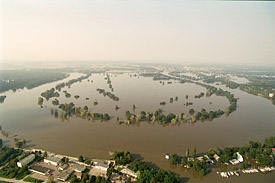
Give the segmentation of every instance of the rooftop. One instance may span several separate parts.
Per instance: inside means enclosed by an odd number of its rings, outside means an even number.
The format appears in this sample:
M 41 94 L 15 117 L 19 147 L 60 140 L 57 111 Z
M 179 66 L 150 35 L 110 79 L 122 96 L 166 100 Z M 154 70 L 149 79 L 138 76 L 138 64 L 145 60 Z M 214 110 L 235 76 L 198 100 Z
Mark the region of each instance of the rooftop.
M 87 166 L 76 163 L 72 163 L 71 166 L 73 169 L 81 172 L 85 170 L 87 168 L 85 167 Z
M 29 155 L 23 159 L 19 161 L 21 164 L 27 164 L 35 158 L 35 155 L 33 154 L 31 154 Z
M 93 161 L 94 165 L 100 166 L 106 168 L 110 167 L 109 166 L 109 163 L 106 161 L 98 159 L 94 159 Z
M 62 172 L 57 175 L 57 179 L 63 180 L 67 180 L 69 178 L 70 174 L 65 172 Z
M 45 158 L 45 160 L 54 162 L 59 163 L 61 160 L 62 159 L 55 156 L 47 156 L 49 157 Z
M 34 165 L 30 167 L 30 170 L 32 170 L 46 174 L 46 173 L 50 171 L 50 169 L 42 166 Z

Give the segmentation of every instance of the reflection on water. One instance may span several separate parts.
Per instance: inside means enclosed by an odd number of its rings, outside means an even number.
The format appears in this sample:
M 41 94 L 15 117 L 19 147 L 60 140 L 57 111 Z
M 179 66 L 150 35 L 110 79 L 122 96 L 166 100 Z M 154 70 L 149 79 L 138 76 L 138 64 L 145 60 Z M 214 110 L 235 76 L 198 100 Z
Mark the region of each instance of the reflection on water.
M 174 80 L 171 85 L 165 81 L 163 86 L 159 81 L 153 81 L 152 78 L 134 77 L 127 74 L 117 75 L 111 74 L 110 78 L 114 89 L 113 93 L 121 99 L 117 102 L 98 93 L 95 89 L 100 88 L 110 91 L 109 86 L 103 74 L 95 74 L 86 80 L 73 84 L 70 89 L 66 87 L 62 89 L 67 91 L 73 96 L 67 99 L 61 90 L 60 103 L 73 102 L 77 105 L 82 107 L 86 105 L 93 111 L 103 113 L 108 112 L 113 118 L 107 122 L 94 122 L 72 117 L 67 122 L 50 116 L 50 109 L 55 107 L 51 105 L 51 100 L 47 101 L 44 108 L 40 108 L 36 101 L 42 92 L 63 81 L 48 84 L 29 90 L 24 89 L 19 92 L 6 92 L 7 98 L 4 104 L 0 104 L 0 116 L 1 126 L 12 134 L 17 134 L 21 137 L 31 141 L 35 148 L 45 149 L 59 153 L 77 156 L 81 154 L 88 157 L 109 158 L 108 150 L 128 150 L 143 157 L 145 161 L 149 161 L 161 168 L 170 169 L 183 177 L 190 182 L 211 182 L 215 181 L 226 182 L 226 180 L 219 177 L 214 173 L 202 178 L 196 172 L 177 167 L 170 167 L 169 163 L 164 158 L 164 153 L 176 153 L 183 156 L 187 147 L 192 148 L 196 146 L 198 153 L 205 152 L 210 148 L 218 146 L 222 148 L 229 145 L 244 145 L 250 140 L 258 140 L 263 141 L 265 137 L 273 136 L 275 129 L 275 107 L 263 98 L 247 94 L 237 89 L 233 90 L 219 86 L 223 89 L 232 92 L 238 99 L 238 109 L 228 117 L 224 116 L 212 121 L 189 123 L 178 125 L 168 125 L 164 127 L 155 123 L 140 123 L 133 125 L 120 125 L 116 121 L 116 117 L 124 118 L 127 110 L 133 112 L 132 105 L 136 105 L 135 114 L 143 110 L 152 112 L 160 108 L 167 113 L 172 112 L 178 114 L 182 112 L 187 113 L 191 107 L 197 110 L 204 108 L 208 111 L 226 108 L 230 104 L 225 97 L 218 97 L 214 95 L 208 98 L 195 99 L 194 96 L 206 91 L 204 87 L 189 83 L 181 84 Z M 268 182 L 274 178 L 274 172 L 264 176 L 260 174 L 248 175 L 243 175 L 239 177 L 230 177 L 230 181 L 235 182 Z M 82 74 L 74 73 L 70 77 L 63 80 L 64 81 L 78 77 Z M 169 104 L 169 98 L 178 96 L 179 100 Z M 193 102 L 193 106 L 182 105 L 188 101 Z M 165 106 L 160 105 L 160 101 L 167 101 Z M 79 95 L 80 99 L 75 99 L 73 95 Z M 119 111 L 114 109 L 116 105 L 120 107 Z M 185 99 L 185 95 L 189 95 L 189 100 Z M 94 106 L 94 101 L 98 101 L 98 105 Z

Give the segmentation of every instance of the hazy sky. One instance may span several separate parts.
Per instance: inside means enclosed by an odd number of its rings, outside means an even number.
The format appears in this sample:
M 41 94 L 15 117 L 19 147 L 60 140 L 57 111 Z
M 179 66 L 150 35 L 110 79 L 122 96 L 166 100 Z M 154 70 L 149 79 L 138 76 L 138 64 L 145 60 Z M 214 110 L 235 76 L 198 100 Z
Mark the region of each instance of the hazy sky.
M 250 64 L 270 64 L 275 65 L 275 2 L 218 2 L 183 1 L 145 0 L 80 0 L 4 0 L 0 0 L 0 58 L 1 62 L 16 61 L 39 61 L 94 60 L 159 62 L 192 63 L 215 63 Z

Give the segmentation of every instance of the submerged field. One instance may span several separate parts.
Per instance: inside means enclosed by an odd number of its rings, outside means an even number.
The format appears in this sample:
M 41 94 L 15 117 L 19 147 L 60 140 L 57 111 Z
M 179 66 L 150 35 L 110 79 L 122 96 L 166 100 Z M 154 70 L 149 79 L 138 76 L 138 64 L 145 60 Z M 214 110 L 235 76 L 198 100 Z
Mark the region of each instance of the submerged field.
M 208 97 L 194 98 L 202 92 L 206 93 L 206 88 L 194 83 L 181 83 L 177 80 L 155 80 L 151 77 L 142 77 L 135 73 L 109 74 L 113 90 L 108 85 L 105 74 L 93 74 L 80 82 L 73 83 L 70 87 L 66 86 L 59 91 L 60 96 L 43 101 L 42 109 L 37 100 L 41 93 L 54 87 L 59 84 L 84 75 L 79 73 L 71 73 L 68 78 L 52 83 L 46 84 L 30 90 L 24 89 L 14 92 L 5 92 L 6 98 L 4 103 L 0 105 L 0 115 L 1 125 L 12 135 L 17 135 L 26 139 L 29 147 L 40 148 L 59 153 L 77 156 L 81 154 L 88 157 L 108 158 L 108 150 L 127 150 L 156 166 L 166 169 L 170 169 L 184 177 L 194 177 L 187 182 L 195 182 L 200 179 L 206 182 L 217 179 L 216 175 L 210 174 L 203 178 L 194 172 L 171 166 L 164 158 L 164 153 L 176 153 L 183 156 L 186 148 L 196 146 L 197 153 L 206 152 L 209 148 L 218 146 L 223 147 L 230 145 L 243 145 L 252 140 L 262 140 L 266 137 L 274 135 L 275 126 L 274 121 L 275 117 L 274 106 L 263 98 L 251 95 L 237 89 L 232 90 L 220 85 L 219 87 L 234 94 L 238 99 L 238 109 L 228 116 L 224 115 L 211 121 L 207 120 L 203 122 L 199 121 L 193 123 L 189 121 L 178 124 L 160 124 L 156 122 L 137 122 L 128 124 L 117 122 L 117 116 L 120 122 L 126 120 L 125 111 L 137 114 L 142 111 L 151 112 L 162 109 L 164 114 L 173 113 L 177 115 L 183 113 L 188 114 L 190 109 L 200 112 L 203 107 L 206 111 L 224 110 L 230 105 L 226 97 L 212 95 Z M 73 102 L 77 106 L 82 107 L 87 106 L 89 110 L 98 113 L 107 113 L 111 116 L 109 121 L 89 120 L 73 116 L 65 119 L 51 115 L 51 111 L 57 109 L 60 116 L 60 109 L 51 103 L 53 99 L 58 99 L 60 104 Z M 118 101 L 113 100 L 109 97 L 103 95 L 96 90 L 99 88 L 111 92 L 118 97 Z M 249 182 L 250 178 L 243 176 L 236 179 L 236 181 Z M 264 178 L 260 175 L 254 175 L 260 181 Z M 72 96 L 66 98 L 64 90 Z M 160 105 L 160 102 L 165 102 L 165 105 Z M 187 106 L 186 102 L 193 104 Z M 174 102 L 169 102 L 172 97 Z M 270 177 L 270 174 L 265 176 Z

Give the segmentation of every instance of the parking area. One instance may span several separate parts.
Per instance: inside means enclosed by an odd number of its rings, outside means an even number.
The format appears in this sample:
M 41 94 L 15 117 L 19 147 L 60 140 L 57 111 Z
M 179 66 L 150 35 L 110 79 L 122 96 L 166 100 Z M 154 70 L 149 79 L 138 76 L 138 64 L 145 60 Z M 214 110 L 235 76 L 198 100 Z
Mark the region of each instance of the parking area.
M 57 167 L 53 165 L 45 163 L 46 162 L 38 162 L 37 165 L 51 169 L 50 174 L 55 177 L 56 177 L 59 172 Z
M 41 180 L 46 181 L 48 178 L 49 177 L 41 174 L 36 173 L 32 173 L 30 176 L 30 177 Z
M 89 175 L 99 176 L 103 176 L 106 177 L 106 171 L 100 169 L 94 168 L 93 168 L 89 171 Z

